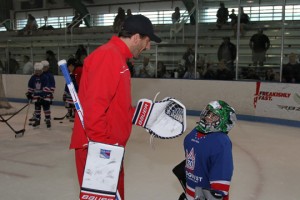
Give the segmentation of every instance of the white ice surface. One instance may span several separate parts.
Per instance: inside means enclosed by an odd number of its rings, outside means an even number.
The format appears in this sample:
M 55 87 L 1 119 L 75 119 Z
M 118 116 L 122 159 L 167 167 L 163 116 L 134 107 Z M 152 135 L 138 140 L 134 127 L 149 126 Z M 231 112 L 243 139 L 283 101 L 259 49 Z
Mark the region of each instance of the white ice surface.
M 74 152 L 68 149 L 72 128 L 72 123 L 65 119 L 61 122 L 52 120 L 52 129 L 48 131 L 43 121 L 39 129 L 34 129 L 26 125 L 26 131 L 24 137 L 15 139 L 14 134 L 5 123 L 0 122 L 0 199 L 25 200 L 78 200 L 79 190 L 74 161 Z M 230 134 L 233 144 L 233 149 L 235 169 L 230 192 L 232 200 L 274 200 L 279 199 L 300 200 L 300 195 L 299 183 L 300 177 L 300 129 L 298 128 L 261 123 L 239 121 Z M 134 127 L 125 152 L 125 192 L 126 200 L 177 200 L 182 191 L 180 184 L 172 173 L 172 168 L 181 161 L 184 157 L 182 144 L 185 134 L 178 138 L 170 140 L 154 139 L 154 150 L 149 144 L 149 134 L 140 127 Z M 8 121 L 17 130 L 24 128 L 25 111 L 23 111 Z M 65 108 L 58 106 L 52 106 L 52 117 L 59 117 L 64 116 L 66 112 Z M 196 117 L 187 117 L 187 134 L 195 125 Z M 17 108 L 21 108 L 25 104 L 12 104 Z M 33 111 L 32 105 L 29 113 Z

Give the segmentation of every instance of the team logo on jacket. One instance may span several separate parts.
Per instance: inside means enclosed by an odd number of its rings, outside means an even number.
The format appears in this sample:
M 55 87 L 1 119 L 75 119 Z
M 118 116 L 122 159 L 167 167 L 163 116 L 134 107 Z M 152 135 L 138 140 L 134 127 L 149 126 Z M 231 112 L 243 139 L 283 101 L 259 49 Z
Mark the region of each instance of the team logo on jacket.
M 35 85 L 35 89 L 40 90 L 41 90 L 41 83 L 40 82 L 36 82 Z
M 100 150 L 100 158 L 109 159 L 110 159 L 111 150 L 101 149 Z
M 186 168 L 193 171 L 195 167 L 195 157 L 196 155 L 194 153 L 194 149 L 193 147 L 189 153 L 187 149 L 186 152 Z

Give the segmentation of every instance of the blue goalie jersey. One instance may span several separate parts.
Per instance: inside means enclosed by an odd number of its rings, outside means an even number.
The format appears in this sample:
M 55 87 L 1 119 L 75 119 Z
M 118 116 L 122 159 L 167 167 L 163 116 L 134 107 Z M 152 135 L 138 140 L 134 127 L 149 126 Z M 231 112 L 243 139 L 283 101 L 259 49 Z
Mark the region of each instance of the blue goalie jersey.
M 211 189 L 220 191 L 224 197 L 224 199 L 228 199 L 228 194 L 230 183 L 233 173 L 233 168 L 232 145 L 231 141 L 227 134 L 222 132 L 218 132 L 210 133 L 205 135 L 201 133 L 194 129 L 185 137 L 184 142 L 184 146 L 186 161 L 185 169 L 186 177 L 186 187 L 187 185 L 186 194 L 189 199 L 194 199 L 195 193 L 195 188 L 200 187 L 206 189 Z

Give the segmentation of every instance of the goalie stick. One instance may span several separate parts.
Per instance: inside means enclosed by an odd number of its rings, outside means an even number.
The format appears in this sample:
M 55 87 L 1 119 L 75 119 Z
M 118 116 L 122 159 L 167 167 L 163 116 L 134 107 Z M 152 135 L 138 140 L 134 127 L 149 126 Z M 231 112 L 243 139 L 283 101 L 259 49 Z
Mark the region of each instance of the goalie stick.
M 82 107 L 74 86 L 67 68 L 67 64 L 66 60 L 60 60 L 58 63 L 59 66 L 62 72 L 66 82 L 68 88 L 75 106 L 75 108 L 79 117 L 81 123 L 84 129 L 83 111 Z M 118 190 L 116 193 L 115 200 L 122 200 L 120 195 L 119 194 Z

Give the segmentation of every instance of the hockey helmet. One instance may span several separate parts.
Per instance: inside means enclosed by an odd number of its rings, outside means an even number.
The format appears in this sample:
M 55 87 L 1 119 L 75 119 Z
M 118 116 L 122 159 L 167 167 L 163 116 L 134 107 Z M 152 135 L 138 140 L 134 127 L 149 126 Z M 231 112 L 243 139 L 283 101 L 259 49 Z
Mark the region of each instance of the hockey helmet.
M 43 69 L 43 64 L 39 62 L 38 62 L 34 64 L 34 70 L 37 71 L 42 71 Z
M 196 123 L 199 125 L 195 128 L 199 131 L 203 133 L 218 132 L 223 132 L 227 133 L 232 129 L 235 124 L 237 120 L 235 110 L 229 105 L 225 102 L 221 100 L 216 100 L 218 101 L 213 101 L 209 103 L 201 113 L 200 116 L 200 121 Z
M 40 62 L 42 63 L 44 67 L 49 67 L 49 62 L 47 60 L 44 60 Z

